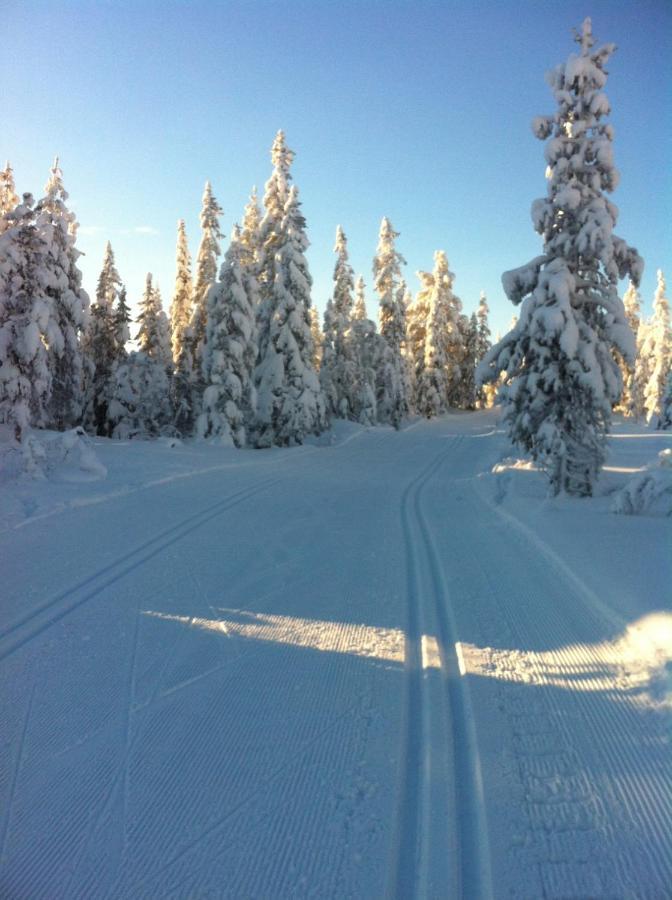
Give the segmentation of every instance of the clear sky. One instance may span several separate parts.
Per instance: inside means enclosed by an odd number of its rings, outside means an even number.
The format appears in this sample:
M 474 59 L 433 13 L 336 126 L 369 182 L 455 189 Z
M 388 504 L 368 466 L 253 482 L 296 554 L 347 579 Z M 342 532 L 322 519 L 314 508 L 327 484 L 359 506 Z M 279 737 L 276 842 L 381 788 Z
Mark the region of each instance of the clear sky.
M 192 254 L 197 254 L 199 201 L 207 178 L 225 212 L 221 224 L 226 236 L 240 219 L 252 184 L 262 188 L 270 173 L 269 147 L 280 127 L 297 155 L 293 170 L 308 223 L 314 301 L 321 312 L 332 287 L 334 229 L 339 222 L 348 234 L 352 266 L 366 278 L 370 316 L 377 312 L 371 288 L 371 266 L 381 217 L 387 215 L 401 234 L 397 245 L 408 261 L 405 274 L 414 293 L 417 288 L 416 269 L 431 269 L 434 250 L 444 248 L 456 277 L 455 290 L 470 313 L 484 288 L 491 304 L 493 331 L 506 329 L 514 310 L 501 289 L 500 274 L 539 254 L 541 245 L 528 217 L 532 200 L 545 194 L 543 144 L 530 133 L 531 117 L 555 111 L 543 74 L 573 51 L 572 29 L 590 14 L 597 40 L 617 43 L 607 86 L 616 133 L 615 158 L 622 182 L 612 198 L 621 209 L 617 233 L 640 250 L 647 263 L 641 292 L 649 309 L 658 266 L 665 270 L 672 287 L 672 3 L 668 0 L 491 0 L 445 0 L 441 2 L 250 0 L 246 2 L 79 2 L 4 0 L 0 158 L 12 161 L 19 190 L 41 195 L 53 155 L 59 154 L 70 199 L 79 221 L 85 287 L 93 294 L 106 240 L 110 240 L 131 300 L 139 300 L 147 270 L 155 273 L 167 307 L 173 290 L 176 222 L 185 217 Z

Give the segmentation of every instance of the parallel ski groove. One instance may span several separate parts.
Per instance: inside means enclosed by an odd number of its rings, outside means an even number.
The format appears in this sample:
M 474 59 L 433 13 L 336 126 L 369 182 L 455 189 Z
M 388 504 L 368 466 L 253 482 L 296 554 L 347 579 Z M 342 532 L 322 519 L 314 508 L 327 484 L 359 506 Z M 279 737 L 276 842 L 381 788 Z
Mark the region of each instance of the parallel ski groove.
M 18 630 L 19 635 L 0 652 L 0 662 L 78 608 L 186 536 L 232 508 L 270 486 L 277 483 L 278 479 L 270 479 L 260 485 L 237 492 L 198 513 L 188 517 L 103 568 L 66 591 L 61 593 L 8 628 L 0 638 L 0 645 Z M 88 587 L 92 589 L 59 608 L 58 604 Z M 31 629 L 24 628 L 42 616 L 48 617 Z
M 452 724 L 455 776 L 454 780 L 456 808 L 454 818 L 459 823 L 458 838 L 459 843 L 460 895 L 466 898 L 489 898 L 493 895 L 491 877 L 488 837 L 480 760 L 473 712 L 467 682 L 462 675 L 459 654 L 459 640 L 442 563 L 422 505 L 422 495 L 429 482 L 429 477 L 420 487 L 414 499 L 416 516 L 427 552 L 438 631 L 438 642 Z
M 24 751 L 26 736 L 28 728 L 36 686 L 36 682 L 33 682 L 28 699 L 17 750 L 16 759 L 12 772 L 10 788 L 0 830 L 0 866 L 5 855 L 5 847 L 9 831 L 16 787 L 20 774 Z
M 438 835 L 433 833 L 432 810 L 443 803 L 442 818 L 446 836 L 445 844 L 439 851 L 443 865 L 451 851 L 447 837 L 451 820 L 458 829 L 459 818 L 450 808 L 450 798 L 447 787 L 444 798 L 435 796 L 440 786 L 431 784 L 438 764 L 432 758 L 432 732 L 442 718 L 451 726 L 449 706 L 438 710 L 431 691 L 431 685 L 422 669 L 422 643 L 427 621 L 435 617 L 435 606 L 440 603 L 426 531 L 423 527 L 419 499 L 423 489 L 443 462 L 449 450 L 445 448 L 405 489 L 400 503 L 407 567 L 407 618 L 405 652 L 404 742 L 396 843 L 394 881 L 390 891 L 395 897 L 426 897 L 437 858 L 431 852 Z M 462 868 L 464 864 L 454 859 L 448 869 Z M 448 447 L 461 443 L 461 437 L 457 436 Z M 426 596 L 434 592 L 433 603 Z M 447 891 L 449 884 L 440 887 Z

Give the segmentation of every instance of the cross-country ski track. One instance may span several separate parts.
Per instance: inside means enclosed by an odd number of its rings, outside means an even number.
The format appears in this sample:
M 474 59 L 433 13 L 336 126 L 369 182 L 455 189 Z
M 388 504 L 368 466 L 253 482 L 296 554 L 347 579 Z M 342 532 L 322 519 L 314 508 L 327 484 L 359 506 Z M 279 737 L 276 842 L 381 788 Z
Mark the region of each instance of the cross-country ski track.
M 65 489 L 47 510 L 20 498 L 29 516 L 0 532 L 3 565 L 0 676 L 4 725 L 0 739 L 0 897 L 15 900 L 74 898 L 352 897 L 447 898 L 672 897 L 672 767 L 670 749 L 670 680 L 672 616 L 665 590 L 670 519 L 614 517 L 601 501 L 547 501 L 539 472 L 490 472 L 511 450 L 493 412 L 447 416 L 402 430 L 345 428 L 329 443 L 262 452 L 223 450 L 220 465 L 208 451 L 198 469 L 198 450 L 176 447 L 165 473 L 147 448 L 95 444 L 110 471 L 107 494 L 84 486 L 73 503 Z M 613 440 L 613 454 L 630 466 L 634 442 Z M 625 563 L 624 554 L 647 554 L 645 565 Z M 645 436 L 658 451 L 670 438 Z M 132 478 L 131 452 L 144 473 Z

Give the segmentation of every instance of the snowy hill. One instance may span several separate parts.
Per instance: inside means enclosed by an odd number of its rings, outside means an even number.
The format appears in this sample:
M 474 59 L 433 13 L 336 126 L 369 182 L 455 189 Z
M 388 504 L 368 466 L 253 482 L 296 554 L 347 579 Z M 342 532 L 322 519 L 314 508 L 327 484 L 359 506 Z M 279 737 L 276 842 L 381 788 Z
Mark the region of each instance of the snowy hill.
M 45 478 L 19 475 L 20 459 L 0 443 L 0 552 L 3 558 L 0 690 L 4 719 L 0 750 L 0 896 L 10 898 L 399 897 L 665 897 L 672 882 L 672 756 L 670 752 L 672 638 L 669 470 L 649 467 L 670 444 L 670 435 L 619 423 L 595 499 L 546 499 L 546 481 L 528 463 L 511 458 L 510 446 L 491 411 L 416 422 L 399 432 L 344 423 L 300 448 L 245 451 L 176 441 L 130 442 L 55 436 L 35 464 Z M 629 511 L 619 492 L 632 479 L 655 481 L 642 516 L 615 515 L 612 508 Z

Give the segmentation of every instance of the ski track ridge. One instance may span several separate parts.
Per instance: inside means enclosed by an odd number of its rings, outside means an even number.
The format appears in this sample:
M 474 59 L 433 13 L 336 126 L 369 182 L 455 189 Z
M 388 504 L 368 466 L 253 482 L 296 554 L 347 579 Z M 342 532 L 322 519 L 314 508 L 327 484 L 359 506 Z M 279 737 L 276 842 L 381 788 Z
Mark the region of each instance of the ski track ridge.
M 422 496 L 439 465 L 420 486 L 414 497 L 415 514 L 426 549 L 432 583 L 436 622 L 438 626 L 437 640 L 445 689 L 451 716 L 453 752 L 454 759 L 455 821 L 459 823 L 458 842 L 458 859 L 460 870 L 460 895 L 469 898 L 491 898 L 493 894 L 490 865 L 490 856 L 481 767 L 474 716 L 468 684 L 463 676 L 458 633 L 440 554 L 423 509 Z
M 16 756 L 16 760 L 12 772 L 10 788 L 5 811 L 4 812 L 0 835 L 0 868 L 5 855 L 5 847 L 10 828 L 12 810 L 16 788 L 20 773 L 24 750 L 26 736 L 28 728 L 36 686 L 36 682 L 33 682 L 30 692 L 22 727 Z
M 234 493 L 198 513 L 192 515 L 140 545 L 45 603 L 8 627 L 0 637 L 0 662 L 47 629 L 158 554 L 218 516 L 276 483 L 281 479 L 269 479 L 261 484 Z M 46 621 L 38 622 L 35 628 L 17 636 L 13 642 L 7 640 L 16 632 L 24 629 L 37 619 L 46 615 Z M 52 612 L 62 602 L 88 588 L 92 588 L 82 596 Z
M 448 890 L 450 883 L 459 886 L 460 896 L 491 897 L 489 860 L 480 771 L 474 723 L 466 686 L 460 672 L 455 631 L 441 563 L 422 508 L 422 494 L 448 454 L 463 441 L 463 435 L 456 435 L 442 452 L 406 487 L 401 499 L 401 515 L 407 563 L 407 619 L 403 748 L 393 878 L 389 893 L 393 896 L 423 898 L 436 891 Z M 440 675 L 425 671 L 423 660 L 427 636 L 436 636 L 439 653 Z M 452 749 L 452 764 L 448 763 L 448 749 Z

